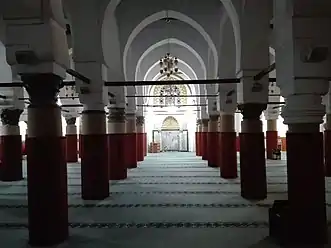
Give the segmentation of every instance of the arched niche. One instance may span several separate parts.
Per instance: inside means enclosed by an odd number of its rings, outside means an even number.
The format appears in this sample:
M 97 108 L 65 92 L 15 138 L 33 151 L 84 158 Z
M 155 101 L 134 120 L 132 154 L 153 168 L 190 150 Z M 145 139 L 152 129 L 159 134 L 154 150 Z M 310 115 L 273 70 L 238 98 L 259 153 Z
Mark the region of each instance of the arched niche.
M 180 130 L 180 126 L 179 123 L 176 118 L 172 116 L 167 116 L 169 117 L 166 117 L 162 123 L 161 130 Z

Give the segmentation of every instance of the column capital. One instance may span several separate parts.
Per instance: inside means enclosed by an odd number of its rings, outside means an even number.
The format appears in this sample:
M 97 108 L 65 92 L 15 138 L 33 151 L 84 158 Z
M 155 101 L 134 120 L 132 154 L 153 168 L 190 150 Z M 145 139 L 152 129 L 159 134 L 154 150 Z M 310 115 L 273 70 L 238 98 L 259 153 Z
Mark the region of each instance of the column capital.
M 264 111 L 263 111 L 265 119 L 268 120 L 277 120 L 280 114 L 280 112 L 281 106 L 277 105 L 268 105 L 267 109 Z
M 202 125 L 202 120 L 201 119 L 197 119 L 196 122 L 197 127 L 198 126 Z
M 143 126 L 145 123 L 145 117 L 143 116 L 136 116 L 136 124 L 139 126 Z
M 265 110 L 267 108 L 267 104 L 259 103 L 245 103 L 247 104 L 242 104 L 238 105 L 238 108 L 243 116 L 243 119 L 253 119 L 260 120 L 260 117 L 264 109 Z
M 21 78 L 24 83 L 24 86 L 29 95 L 30 103 L 31 101 L 31 106 L 35 106 L 56 105 L 57 103 L 58 97 L 57 97 L 61 86 L 62 80 L 60 76 L 50 73 L 46 73 L 42 74 L 24 74 Z
M 20 116 L 23 112 L 23 110 L 19 109 L 2 109 L 0 113 L 0 117 L 1 119 L 2 125 L 17 126 L 19 125 L 19 122 Z
M 66 119 L 66 124 L 69 125 L 75 125 L 76 123 L 76 117 L 72 117 L 70 118 L 66 118 L 65 121 Z
M 111 123 L 125 123 L 126 118 L 125 113 L 125 109 L 123 108 L 111 108 L 110 110 L 109 108 L 108 122 Z
M 209 119 L 203 119 L 201 120 L 202 122 L 202 126 L 208 127 Z
M 322 98 L 320 95 L 310 94 L 306 94 L 302 95 L 292 95 L 286 98 L 286 104 L 283 106 L 281 115 L 284 119 L 284 124 L 297 124 L 314 123 L 319 124 L 323 123 L 323 118 L 325 114 L 325 107 L 322 103 Z

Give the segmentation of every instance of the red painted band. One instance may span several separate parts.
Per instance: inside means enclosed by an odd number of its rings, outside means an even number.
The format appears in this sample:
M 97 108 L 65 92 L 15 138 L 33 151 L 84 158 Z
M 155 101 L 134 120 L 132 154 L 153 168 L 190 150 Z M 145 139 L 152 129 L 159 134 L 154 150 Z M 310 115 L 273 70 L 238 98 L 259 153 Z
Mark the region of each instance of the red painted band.
M 143 143 L 144 141 L 143 146 L 144 152 L 144 156 L 147 156 L 147 133 L 144 133 L 144 137 L 143 135 L 144 138 Z
M 0 139 L 1 144 L 0 147 L 0 152 L 1 156 L 0 161 L 0 181 L 18 181 L 23 179 L 22 158 L 22 141 L 20 135 L 11 135 L 9 136 L 1 136 Z
M 325 165 L 325 176 L 330 177 L 331 177 L 331 130 L 325 130 L 324 133 L 324 147 Z
M 81 169 L 82 191 L 82 198 L 85 200 L 103 200 L 109 196 L 109 189 L 108 166 L 108 139 L 106 134 L 93 134 L 89 135 L 81 135 Z
M 287 133 L 286 137 L 287 149 L 287 165 L 288 187 L 289 210 L 290 222 L 289 230 L 293 230 L 291 237 L 294 242 L 301 244 L 319 244 L 327 242 L 327 222 L 325 202 L 325 181 L 324 174 L 323 151 L 323 137 L 322 133 Z
M 208 155 L 208 166 L 211 167 L 219 167 L 219 158 L 218 160 L 219 152 L 219 132 L 208 132 L 207 135 L 208 147 L 207 145 Z
M 199 156 L 199 132 L 195 132 L 195 137 L 196 151 L 196 156 Z
M 264 132 L 258 133 L 240 133 L 240 166 L 241 188 L 241 194 L 243 198 L 254 200 L 261 200 L 267 198 L 267 192 L 266 169 L 265 159 L 264 136 Z
M 79 134 L 78 137 L 78 157 L 81 158 L 82 151 L 81 140 L 81 136 L 83 135 Z
M 137 133 L 137 161 L 142 162 L 140 161 L 144 161 L 144 157 L 143 144 L 144 142 L 143 141 L 144 137 L 143 139 L 144 134 L 142 133 Z
M 272 159 L 272 154 L 274 149 L 277 149 L 278 145 L 278 132 L 276 131 L 266 131 L 266 149 L 267 159 Z
M 237 161 L 236 140 L 236 132 L 221 132 L 220 135 L 220 153 L 219 160 L 221 177 L 226 179 L 230 179 L 237 178 Z
M 29 137 L 27 140 L 27 163 L 28 185 L 28 207 L 29 229 L 29 236 L 30 244 L 36 246 L 48 246 L 61 243 L 68 238 L 68 213 L 67 190 L 67 171 L 65 155 L 65 137 Z
M 78 162 L 78 142 L 77 135 L 66 135 L 66 156 L 67 162 L 72 163 L 74 163 Z
M 201 133 L 202 139 L 201 137 L 202 145 L 202 159 L 204 160 L 208 160 L 208 141 L 207 132 L 203 132 Z
M 126 134 L 109 134 L 108 136 L 109 158 L 109 180 L 122 180 L 127 178 L 126 149 L 127 141 Z
M 126 155 L 126 167 L 129 168 L 137 168 L 137 145 L 136 141 L 137 137 L 136 138 L 136 133 L 128 133 L 130 134 L 126 134 L 126 143 L 125 147 Z M 110 153 L 111 155 L 111 152 Z

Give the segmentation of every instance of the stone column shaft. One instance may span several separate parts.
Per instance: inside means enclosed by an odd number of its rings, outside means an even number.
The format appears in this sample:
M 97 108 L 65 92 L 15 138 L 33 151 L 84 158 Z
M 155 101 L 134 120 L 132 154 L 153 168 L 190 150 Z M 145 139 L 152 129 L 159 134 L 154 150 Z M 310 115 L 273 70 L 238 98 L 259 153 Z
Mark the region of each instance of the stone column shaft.
M 207 139 L 208 131 L 208 125 L 209 119 L 202 119 L 202 124 L 201 141 L 201 147 L 202 159 L 204 160 L 208 160 L 208 137 Z
M 201 136 L 202 126 L 201 128 L 202 123 L 201 119 L 199 119 L 197 120 L 196 129 L 195 139 L 196 145 L 196 156 L 201 156 Z
M 324 172 L 323 149 L 323 136 L 319 129 L 319 123 L 304 123 L 300 124 L 289 124 L 289 130 L 286 136 L 287 148 L 287 174 L 288 178 L 289 224 L 289 230 L 296 230 L 291 233 L 291 239 L 296 243 L 306 243 L 315 244 L 318 242 L 324 243 L 327 239 L 327 219 L 325 203 L 325 189 Z M 311 192 L 308 196 L 306 192 Z
M 221 115 L 220 120 L 220 157 L 220 168 L 221 177 L 226 179 L 230 179 L 237 178 L 237 163 L 236 140 L 236 133 L 234 127 L 234 115 L 226 114 L 228 115 Z
M 126 159 L 127 153 L 126 149 L 127 143 L 126 133 L 125 112 L 125 108 L 111 108 L 108 118 L 108 135 L 109 157 L 109 180 L 122 180 L 127 178 L 127 163 Z
M 70 118 L 66 120 L 67 124 L 66 129 L 66 154 L 67 162 L 72 163 L 77 163 L 78 161 L 78 142 L 77 133 L 76 118 Z
M 241 190 L 242 197 L 253 200 L 261 200 L 267 198 L 267 188 L 265 160 L 264 135 L 260 118 L 262 111 L 266 108 L 266 104 L 260 104 L 248 103 L 243 105 L 239 106 L 243 116 L 242 126 L 240 136 L 240 168 Z
M 218 120 L 219 116 L 217 115 L 211 115 L 208 124 L 207 144 L 208 154 L 208 166 L 211 167 L 216 168 L 214 167 L 219 167 L 219 158 L 218 160 L 219 152 L 219 139 L 218 124 Z
M 108 138 L 106 132 L 106 118 L 103 106 L 99 106 L 99 109 L 89 109 L 88 107 L 83 111 L 81 116 L 82 122 L 80 140 L 81 150 L 80 152 L 81 156 L 82 192 L 82 198 L 85 200 L 103 200 L 109 196 L 108 162 Z
M 137 161 L 144 161 L 144 139 L 145 141 L 144 134 L 144 128 L 145 118 L 142 116 L 138 116 L 136 117 L 137 135 Z
M 324 133 L 324 148 L 325 166 L 325 176 L 327 177 L 331 177 L 331 114 L 327 114 L 326 117 L 326 121 L 324 127 L 325 128 Z
M 127 168 L 137 168 L 137 137 L 136 128 L 137 130 L 136 123 L 136 115 L 134 114 L 127 114 L 126 117 L 127 118 L 126 125 L 127 134 L 126 135 L 127 142 L 126 145 L 127 157 L 126 155 L 127 161 Z
M 28 107 L 28 139 L 26 140 L 27 160 L 27 172 L 29 181 L 28 186 L 28 200 L 29 236 L 31 244 L 47 246 L 63 242 L 67 238 L 69 233 L 68 226 L 67 177 L 67 170 L 65 154 L 65 139 L 62 134 L 61 110 L 57 103 L 57 96 L 60 85 L 62 81 L 59 76 L 49 73 L 43 74 L 28 74 L 21 77 L 26 86 L 26 89 L 29 95 L 31 104 Z
M 266 139 L 266 151 L 267 159 L 272 159 L 272 155 L 273 151 L 274 150 L 278 148 L 278 140 L 277 123 L 277 119 L 270 119 L 272 120 L 267 120 L 267 124 Z
M 23 179 L 22 160 L 22 138 L 20 134 L 19 121 L 20 116 L 23 110 L 17 109 L 3 109 L 0 115 L 2 124 L 3 124 L 1 132 L 0 140 L 0 153 L 1 157 L 0 174 L 0 181 L 18 181 Z

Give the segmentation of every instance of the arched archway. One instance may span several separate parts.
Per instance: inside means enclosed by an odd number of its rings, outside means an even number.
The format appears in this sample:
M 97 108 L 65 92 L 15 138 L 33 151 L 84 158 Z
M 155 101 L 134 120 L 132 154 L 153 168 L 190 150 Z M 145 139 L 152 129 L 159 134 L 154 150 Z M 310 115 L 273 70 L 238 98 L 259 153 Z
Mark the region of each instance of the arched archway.
M 213 77 L 217 78 L 218 68 L 218 55 L 217 50 L 212 40 L 209 35 L 199 23 L 182 13 L 175 11 L 171 11 L 169 10 L 168 12 L 164 11 L 157 12 L 140 22 L 132 32 L 129 37 L 125 46 L 123 56 L 123 62 L 124 74 L 126 77 L 126 72 L 127 70 L 126 65 L 127 55 L 130 47 L 133 41 L 138 34 L 147 26 L 152 23 L 165 17 L 166 16 L 180 20 L 187 23 L 196 29 L 204 38 L 208 44 L 212 52 L 214 61 L 214 68 Z
M 109 1 L 105 9 L 103 22 L 102 27 L 102 43 L 104 54 L 109 54 L 108 56 L 104 56 L 106 64 L 111 68 L 118 66 L 121 62 L 124 67 L 125 65 L 126 55 L 130 46 L 126 47 L 126 51 L 120 59 L 118 55 L 120 50 L 119 47 L 119 37 L 116 17 L 115 16 L 115 11 L 117 7 L 123 0 L 113 0 Z M 233 28 L 235 38 L 236 50 L 236 69 L 238 70 L 240 67 L 241 45 L 240 27 L 239 18 L 237 10 L 241 6 L 234 6 L 234 2 L 227 0 L 220 0 L 224 7 L 231 21 Z M 136 32 L 132 32 L 132 36 L 131 41 L 129 39 L 127 43 L 128 44 L 132 42 L 134 38 L 142 29 L 141 27 L 136 27 Z M 161 20 L 164 16 L 164 11 L 157 13 Z M 218 63 L 218 57 L 215 66 L 217 72 L 218 72 L 218 68 L 216 67 Z M 170 15 L 174 13 L 169 13 L 169 17 L 173 17 L 179 19 L 181 19 Z M 218 51 L 211 46 L 212 51 Z M 114 57 L 119 59 L 119 61 L 114 61 Z M 201 26 L 202 30 L 197 30 L 202 34 L 200 31 L 204 31 Z M 123 69 L 125 73 L 125 68 L 123 68 Z M 217 73 L 216 74 L 215 77 L 217 77 Z M 154 16 L 154 18 L 158 16 Z M 191 18 L 188 19 L 192 20 Z

